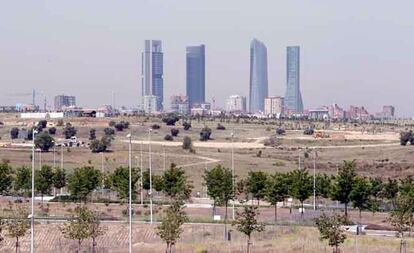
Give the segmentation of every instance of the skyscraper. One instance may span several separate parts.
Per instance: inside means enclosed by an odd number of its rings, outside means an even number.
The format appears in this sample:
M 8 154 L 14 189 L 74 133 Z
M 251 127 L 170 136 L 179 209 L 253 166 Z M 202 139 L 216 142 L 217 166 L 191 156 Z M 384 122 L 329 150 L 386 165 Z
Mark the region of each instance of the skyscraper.
M 54 97 L 54 105 L 55 111 L 60 111 L 65 107 L 76 106 L 76 98 L 75 96 L 59 95 Z
M 141 69 L 142 77 L 142 97 L 152 95 L 157 97 L 157 106 L 158 110 L 163 110 L 163 61 L 162 42 L 159 40 L 145 40 L 145 48 L 142 54 L 142 71 Z
M 303 104 L 302 97 L 300 89 L 300 46 L 292 46 L 287 48 L 287 75 L 285 99 L 285 109 L 292 112 L 297 113 L 303 113 Z
M 199 46 L 190 46 L 186 48 L 186 94 L 188 97 L 190 109 L 196 104 L 200 104 L 205 102 L 205 48 L 204 44 Z
M 267 63 L 267 49 L 265 45 L 257 39 L 253 39 L 250 45 L 250 82 L 249 105 L 249 111 L 252 113 L 256 113 L 264 110 L 264 100 L 268 95 L 268 86 Z

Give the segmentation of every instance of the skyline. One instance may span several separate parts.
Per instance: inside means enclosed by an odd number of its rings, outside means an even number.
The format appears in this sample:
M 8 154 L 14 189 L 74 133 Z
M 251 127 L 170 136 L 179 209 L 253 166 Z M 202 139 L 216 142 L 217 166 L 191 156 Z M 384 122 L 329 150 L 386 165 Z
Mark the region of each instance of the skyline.
M 249 112 L 251 113 L 264 112 L 264 100 L 268 95 L 268 78 L 267 49 L 265 44 L 255 38 L 251 41 L 250 48 L 250 75 L 249 98 Z
M 283 96 L 286 82 L 285 50 L 288 45 L 298 45 L 302 47 L 301 78 L 302 94 L 307 108 L 314 108 L 324 104 L 338 103 L 346 107 L 352 104 L 365 106 L 372 112 L 379 111 L 383 104 L 392 104 L 396 106 L 398 116 L 412 116 L 409 94 L 414 91 L 413 82 L 414 78 L 410 73 L 410 68 L 414 63 L 413 56 L 414 38 L 409 35 L 414 19 L 409 11 L 414 4 L 407 1 L 399 6 L 385 1 L 368 1 L 358 4 L 358 9 L 353 3 L 333 3 L 325 1 L 310 3 L 302 1 L 281 4 L 266 1 L 260 6 L 255 6 L 243 1 L 197 3 L 182 1 L 173 4 L 156 0 L 139 3 L 129 2 L 116 5 L 106 1 L 100 2 L 100 11 L 96 12 L 96 4 L 74 1 L 70 3 L 55 3 L 51 1 L 40 1 L 36 3 L 27 3 L 23 9 L 16 3 L 7 3 L 0 16 L 0 30 L 4 39 L 0 45 L 2 75 L 0 79 L 1 85 L 12 87 L 0 95 L 3 104 L 30 101 L 30 97 L 10 97 L 9 93 L 30 92 L 32 88 L 45 92 L 51 105 L 53 95 L 63 93 L 77 96 L 78 103 L 91 106 L 111 103 L 111 93 L 116 92 L 116 105 L 135 106 L 140 93 L 139 62 L 137 55 L 142 49 L 142 41 L 154 37 L 163 41 L 165 89 L 164 100 L 168 103 L 169 97 L 175 93 L 185 94 L 185 46 L 204 43 L 208 49 L 206 53 L 206 101 L 214 96 L 220 107 L 224 107 L 225 98 L 236 92 L 248 97 L 249 77 L 249 41 L 255 37 L 264 42 L 268 47 L 269 96 L 278 95 Z M 154 22 L 149 26 L 145 22 L 151 15 Z M 38 104 L 44 99 L 38 95 Z

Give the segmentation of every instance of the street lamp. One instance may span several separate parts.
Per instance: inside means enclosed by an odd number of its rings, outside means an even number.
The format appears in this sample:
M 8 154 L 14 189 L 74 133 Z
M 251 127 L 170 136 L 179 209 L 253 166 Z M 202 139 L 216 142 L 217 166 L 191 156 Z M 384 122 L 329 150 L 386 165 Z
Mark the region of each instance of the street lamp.
M 129 140 L 129 153 L 128 158 L 129 164 L 128 162 L 129 172 L 129 253 L 132 253 L 132 153 L 132 137 L 131 133 L 126 136 Z
M 34 251 L 34 208 L 35 188 L 35 136 L 38 132 L 33 126 L 32 135 L 32 170 L 31 181 L 32 185 L 31 200 L 31 233 L 30 248 L 30 252 L 33 253 Z
M 53 166 L 54 170 L 56 167 L 56 163 L 55 148 L 56 145 L 55 141 L 52 141 L 53 145 Z
M 235 185 L 235 176 L 234 159 L 234 146 L 233 141 L 234 137 L 234 133 L 232 130 L 231 135 L 231 158 L 232 176 L 232 181 L 233 193 L 234 195 Z M 235 220 L 235 201 L 233 198 L 232 205 L 232 219 Z
M 150 128 L 148 132 L 149 146 L 149 178 L 150 188 L 149 192 L 150 198 L 150 222 L 152 225 L 153 221 L 153 207 L 152 184 L 152 165 L 151 148 L 151 138 L 152 128 Z
M 313 157 L 313 206 L 314 212 L 316 209 L 316 160 L 317 152 L 314 148 L 313 150 L 314 152 Z
M 143 206 L 143 142 L 141 139 L 140 146 L 140 186 L 141 190 L 140 192 L 141 202 L 141 206 Z

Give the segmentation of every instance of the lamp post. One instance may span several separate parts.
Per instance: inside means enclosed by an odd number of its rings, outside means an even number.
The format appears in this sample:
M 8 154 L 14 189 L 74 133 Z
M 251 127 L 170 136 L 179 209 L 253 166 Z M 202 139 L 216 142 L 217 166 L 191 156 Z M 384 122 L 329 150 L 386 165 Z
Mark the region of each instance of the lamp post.
M 129 253 L 132 253 L 132 137 L 131 133 L 127 135 L 127 137 L 129 140 L 128 166 L 129 170 Z
M 30 252 L 33 253 L 34 253 L 34 208 L 35 188 L 35 135 L 39 132 L 33 128 L 32 133 L 32 170 L 31 181 L 32 185 L 31 200 L 31 229 L 30 248 Z
M 232 187 L 233 193 L 234 195 L 235 185 L 235 176 L 234 159 L 234 145 L 233 143 L 234 133 L 232 130 L 231 135 L 231 158 L 232 176 Z M 235 220 L 235 201 L 233 198 L 232 205 L 232 219 Z
M 313 152 L 314 150 L 313 159 L 313 206 L 314 212 L 316 209 L 316 160 L 317 152 L 314 148 Z
M 152 165 L 151 148 L 151 138 L 152 128 L 150 128 L 148 133 L 149 145 L 149 177 L 150 189 L 149 193 L 150 197 L 150 222 L 152 225 L 153 221 L 153 207 L 152 184 Z
M 166 169 L 166 156 L 165 145 L 163 145 L 163 171 L 167 170 Z
M 55 170 L 56 166 L 56 153 L 55 155 L 56 149 L 55 148 L 56 144 L 55 141 L 52 141 L 53 145 L 53 167 Z
M 143 142 L 141 139 L 140 146 L 140 193 L 141 203 L 141 207 L 143 204 Z

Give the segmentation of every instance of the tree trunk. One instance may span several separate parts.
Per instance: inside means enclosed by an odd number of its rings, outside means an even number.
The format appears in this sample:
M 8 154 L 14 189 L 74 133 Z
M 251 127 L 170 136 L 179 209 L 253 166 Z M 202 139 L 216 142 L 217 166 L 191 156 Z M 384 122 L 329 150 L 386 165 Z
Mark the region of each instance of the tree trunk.
M 250 240 L 250 236 L 248 236 L 247 247 L 247 253 L 250 253 L 251 251 L 251 247 L 250 249 L 251 245 Z
M 225 215 L 224 219 L 225 227 L 225 235 L 224 237 L 226 242 L 227 240 L 227 209 L 228 203 L 226 200 L 225 207 Z
M 92 240 L 92 253 L 95 253 L 96 251 L 96 247 L 97 243 L 96 242 L 96 238 L 93 237 Z
M 348 214 L 347 209 L 348 203 L 345 203 L 345 218 L 347 222 L 348 220 Z
M 16 253 L 18 253 L 19 243 L 19 237 L 16 237 L 16 241 L 15 248 Z
M 302 200 L 301 203 L 301 217 L 303 221 L 304 215 L 304 204 Z
M 81 242 L 82 244 L 81 240 L 78 240 L 78 253 L 82 252 L 81 251 Z
M 275 226 L 277 223 L 277 201 L 276 204 L 274 206 L 274 216 Z
M 213 203 L 213 207 L 212 212 L 213 220 L 216 213 L 216 202 L 214 199 Z

